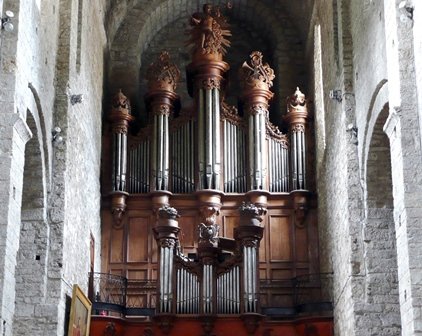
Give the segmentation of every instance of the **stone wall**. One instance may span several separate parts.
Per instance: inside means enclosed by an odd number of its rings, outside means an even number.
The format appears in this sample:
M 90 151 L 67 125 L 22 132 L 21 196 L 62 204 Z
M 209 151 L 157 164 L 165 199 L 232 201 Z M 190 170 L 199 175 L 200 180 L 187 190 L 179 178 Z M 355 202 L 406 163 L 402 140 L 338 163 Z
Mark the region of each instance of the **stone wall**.
M 15 15 L 13 32 L 1 31 L 0 104 L 1 173 L 0 182 L 2 189 L 0 217 L 0 334 L 5 335 L 30 333 L 35 334 L 64 334 L 65 307 L 66 295 L 71 295 L 72 285 L 78 283 L 86 293 L 90 261 L 89 246 L 92 233 L 96 243 L 95 269 L 100 270 L 100 187 L 99 183 L 104 52 L 106 42 L 103 20 L 105 10 L 103 1 L 77 1 L 42 0 L 26 1 L 4 0 L 0 7 L 2 12 L 12 10 Z M 51 131 L 56 126 L 62 128 L 63 142 L 53 144 Z M 69 99 L 73 93 L 82 93 L 86 99 L 80 104 L 72 106 Z M 32 139 L 24 146 L 32 134 Z

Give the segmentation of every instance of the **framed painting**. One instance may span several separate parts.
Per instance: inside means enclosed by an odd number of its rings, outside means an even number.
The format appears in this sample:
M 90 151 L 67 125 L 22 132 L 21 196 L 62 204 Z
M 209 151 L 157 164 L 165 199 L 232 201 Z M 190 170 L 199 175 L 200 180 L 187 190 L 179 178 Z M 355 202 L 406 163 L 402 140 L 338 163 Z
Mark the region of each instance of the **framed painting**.
M 68 336 L 88 336 L 90 329 L 91 311 L 92 305 L 89 299 L 85 295 L 78 285 L 74 284 L 73 289 L 70 314 L 69 323 Z

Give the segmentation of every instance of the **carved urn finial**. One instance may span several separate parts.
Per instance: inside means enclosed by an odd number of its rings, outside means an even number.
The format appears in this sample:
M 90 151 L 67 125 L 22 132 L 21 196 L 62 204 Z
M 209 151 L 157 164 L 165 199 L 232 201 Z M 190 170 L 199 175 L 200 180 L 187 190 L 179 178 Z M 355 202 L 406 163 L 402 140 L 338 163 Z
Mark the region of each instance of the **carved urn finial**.
M 189 32 L 191 36 L 186 45 L 191 45 L 192 54 L 198 58 L 211 58 L 215 60 L 221 60 L 223 55 L 227 52 L 226 48 L 230 46 L 230 42 L 227 39 L 231 34 L 227 20 L 221 13 L 220 7 L 209 4 L 203 4 L 203 13 L 194 13 L 191 17 L 190 22 L 191 28 Z
M 254 88 L 268 90 L 273 86 L 273 80 L 275 76 L 273 69 L 266 63 L 262 63 L 263 56 L 261 52 L 257 51 L 253 51 L 250 56 L 250 65 L 245 61 L 239 71 L 239 76 L 242 83 L 245 91 Z
M 124 95 L 120 88 L 119 91 L 112 97 L 111 102 L 111 111 L 109 115 L 109 119 L 112 125 L 112 129 L 113 133 L 120 133 L 127 134 L 128 130 L 129 123 L 135 119 L 131 114 L 131 107 L 129 99 Z
M 180 78 L 180 72 L 176 65 L 170 61 L 170 57 L 168 51 L 162 51 L 155 62 L 150 65 L 147 71 L 146 77 L 148 81 L 148 87 L 150 91 L 161 90 L 174 92 L 177 88 L 177 84 Z
M 293 113 L 298 112 L 307 113 L 307 101 L 305 95 L 300 91 L 299 87 L 297 87 L 295 92 L 291 96 L 287 97 L 287 112 L 289 113 Z

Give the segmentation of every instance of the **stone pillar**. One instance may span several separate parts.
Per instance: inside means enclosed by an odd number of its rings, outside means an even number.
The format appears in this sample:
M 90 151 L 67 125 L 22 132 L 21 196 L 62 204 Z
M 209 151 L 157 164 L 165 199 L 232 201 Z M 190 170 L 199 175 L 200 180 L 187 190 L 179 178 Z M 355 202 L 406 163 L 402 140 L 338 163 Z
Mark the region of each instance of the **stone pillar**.
M 414 9 L 417 2 L 393 0 L 386 0 L 384 4 L 389 97 L 390 116 L 385 126 L 385 130 L 390 139 L 391 157 L 393 161 L 392 172 L 394 207 L 394 217 L 396 233 L 400 306 L 402 330 L 402 335 L 422 335 L 422 289 L 421 285 L 422 267 L 420 259 L 422 248 L 422 232 L 421 228 L 422 208 L 422 167 L 421 130 L 417 120 L 419 119 L 417 89 L 421 85 L 416 78 L 416 74 L 414 30 L 418 28 L 414 21 Z
M 270 90 L 273 84 L 272 80 L 275 78 L 274 72 L 267 63 L 262 64 L 262 53 L 258 51 L 254 51 L 250 56 L 251 59 L 250 64 L 244 62 L 240 70 L 240 79 L 243 91 L 241 99 L 244 105 L 244 109 L 248 115 L 249 153 L 249 190 L 268 190 L 267 179 L 268 152 L 266 140 L 266 121 L 268 117 L 269 100 L 275 95 Z
M 303 93 L 297 88 L 294 94 L 287 98 L 287 114 L 286 119 L 290 126 L 290 139 L 291 159 L 290 157 L 291 165 L 291 190 L 303 190 L 307 188 L 306 177 L 306 122 L 308 115 L 307 106 L 307 102 Z
M 130 103 L 126 96 L 120 91 L 112 98 L 112 108 L 109 117 L 112 126 L 113 140 L 113 159 L 112 182 L 111 205 L 111 211 L 113 215 L 114 223 L 117 227 L 121 226 L 122 217 L 126 207 L 126 196 L 127 198 L 126 185 L 127 157 L 127 135 L 130 121 L 134 120 L 130 113 Z
M 146 96 L 147 105 L 149 105 L 153 115 L 153 130 L 152 153 L 151 161 L 152 165 L 152 175 L 151 192 L 164 190 L 168 190 L 169 182 L 169 117 L 174 108 L 174 102 L 179 98 L 175 92 L 180 75 L 178 68 L 170 61 L 168 52 L 162 52 L 156 62 L 151 64 L 148 70 L 147 75 L 149 90 Z

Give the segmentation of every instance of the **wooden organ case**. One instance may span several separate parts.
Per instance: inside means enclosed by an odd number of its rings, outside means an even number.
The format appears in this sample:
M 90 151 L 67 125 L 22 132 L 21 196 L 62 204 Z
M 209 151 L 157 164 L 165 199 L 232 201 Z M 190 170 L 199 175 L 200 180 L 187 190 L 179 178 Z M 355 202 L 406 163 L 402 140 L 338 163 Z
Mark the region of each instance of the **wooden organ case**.
M 244 115 L 224 101 L 225 72 L 230 68 L 223 58 L 230 34 L 226 20 L 215 6 L 205 5 L 203 13 L 195 13 L 191 18 L 192 61 L 187 68 L 188 89 L 195 102 L 193 109 L 181 110 L 177 118 L 174 114 L 178 99 L 176 88 L 180 73 L 167 52 L 162 52 L 157 61 L 150 66 L 147 76 L 149 85 L 146 102 L 151 122 L 134 137 L 128 131 L 132 118 L 129 101 L 121 91 L 114 97 L 108 119 L 110 128 L 104 137 L 104 180 L 112 177 L 111 183 L 103 182 L 103 188 L 109 188 L 103 198 L 102 221 L 102 273 L 90 273 L 90 281 L 94 314 L 91 330 L 93 334 L 128 335 L 134 333 L 142 335 L 228 335 L 234 331 L 241 335 L 331 335 L 330 305 L 323 294 L 328 276 L 319 275 L 317 215 L 315 195 L 308 191 L 307 154 L 309 150 L 308 112 L 306 99 L 299 89 L 288 99 L 285 120 L 289 127 L 288 135 L 281 133 L 269 120 L 268 111 L 274 73 L 259 51 L 254 51 L 238 72 L 242 93 L 239 97 Z

